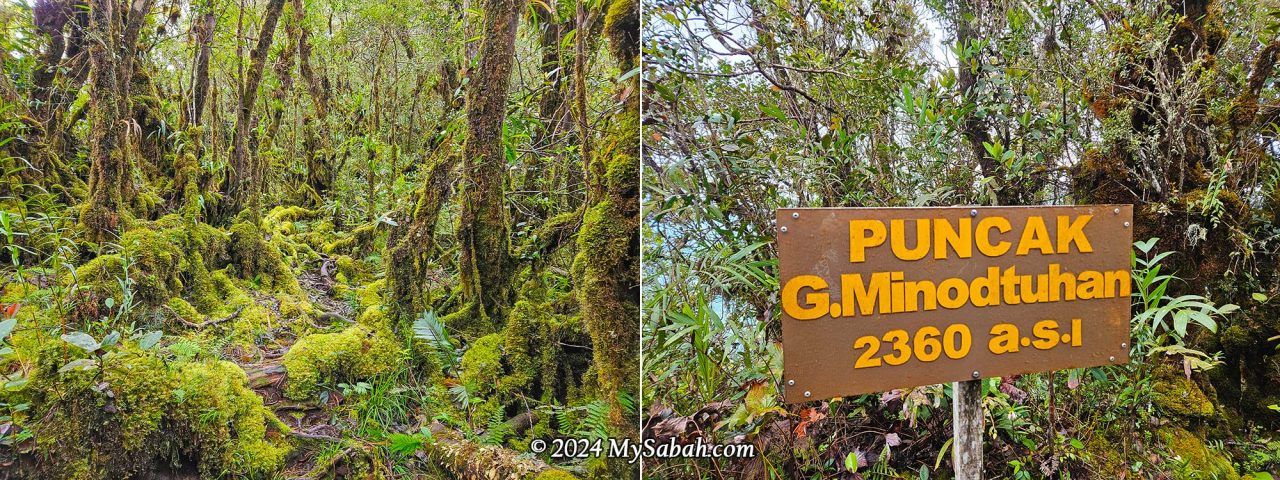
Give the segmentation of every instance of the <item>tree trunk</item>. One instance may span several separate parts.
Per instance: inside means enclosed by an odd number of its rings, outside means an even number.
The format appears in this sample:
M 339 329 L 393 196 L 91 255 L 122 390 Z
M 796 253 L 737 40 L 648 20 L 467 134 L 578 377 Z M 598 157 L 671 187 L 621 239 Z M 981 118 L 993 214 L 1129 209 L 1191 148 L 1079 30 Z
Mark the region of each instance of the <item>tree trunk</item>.
M 583 318 L 592 339 L 593 354 L 602 396 L 610 402 L 610 426 L 614 437 L 638 438 L 638 418 L 623 405 L 623 396 L 635 397 L 639 376 L 639 347 L 640 281 L 639 205 L 640 105 L 639 76 L 633 76 L 618 86 L 618 95 L 623 107 L 611 123 L 607 138 L 599 143 L 603 148 L 591 158 L 587 174 L 590 191 L 599 191 L 601 196 L 589 202 L 578 237 L 578 253 L 573 264 L 573 274 Z M 639 61 L 639 10 L 637 0 L 614 0 L 610 6 L 604 27 L 613 54 L 623 73 L 633 69 Z M 607 463 L 610 478 L 627 478 L 637 476 L 636 467 L 620 459 L 609 459 Z
M 509 82 L 514 54 L 514 40 L 523 0 L 487 0 L 484 17 L 485 33 L 480 47 L 477 68 L 467 89 L 467 114 L 468 136 L 464 145 L 464 177 L 466 181 L 462 190 L 462 207 L 457 234 L 460 248 L 459 268 L 464 299 L 473 305 L 484 324 L 480 330 L 496 328 L 496 322 L 510 297 L 510 278 L 509 226 L 506 221 L 504 185 L 506 161 L 502 150 L 502 131 Z
M 232 140 L 231 168 L 226 207 L 223 214 L 234 214 L 246 206 L 252 204 L 261 190 L 264 179 L 264 172 L 257 155 L 249 151 L 248 139 L 250 132 L 254 128 L 252 115 L 258 91 L 263 75 L 266 61 L 278 21 L 283 10 L 284 0 L 270 0 L 267 6 L 257 43 L 250 53 L 250 64 L 240 95 L 234 134 Z
M 95 41 L 89 42 L 88 54 L 93 81 L 89 103 L 92 137 L 91 163 L 88 199 L 81 213 L 80 220 L 92 240 L 100 242 L 114 240 L 122 214 L 128 215 L 125 197 L 128 165 L 120 144 L 120 133 L 129 123 L 123 114 L 130 112 L 129 87 L 131 83 L 136 42 L 141 28 L 155 0 L 145 0 L 129 4 L 132 8 L 126 12 L 113 0 L 98 0 L 90 3 L 89 28 Z
M 194 67 L 191 104 L 188 115 L 190 125 L 200 125 L 205 103 L 208 96 L 210 78 L 209 73 L 209 64 L 212 52 L 212 43 L 217 19 L 214 7 L 214 0 L 206 0 L 200 10 L 200 17 L 193 29 L 198 48 Z

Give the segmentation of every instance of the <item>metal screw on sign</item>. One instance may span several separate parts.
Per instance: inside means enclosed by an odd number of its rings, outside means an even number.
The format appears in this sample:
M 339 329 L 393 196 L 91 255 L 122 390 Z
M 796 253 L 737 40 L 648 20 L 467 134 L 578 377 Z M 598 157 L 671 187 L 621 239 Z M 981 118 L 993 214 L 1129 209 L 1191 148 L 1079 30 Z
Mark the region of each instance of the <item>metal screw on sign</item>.
M 779 228 L 782 233 L 786 233 L 788 230 L 788 228 L 786 226 L 783 226 Z
M 796 212 L 792 214 L 792 218 L 794 219 L 798 219 L 800 213 Z

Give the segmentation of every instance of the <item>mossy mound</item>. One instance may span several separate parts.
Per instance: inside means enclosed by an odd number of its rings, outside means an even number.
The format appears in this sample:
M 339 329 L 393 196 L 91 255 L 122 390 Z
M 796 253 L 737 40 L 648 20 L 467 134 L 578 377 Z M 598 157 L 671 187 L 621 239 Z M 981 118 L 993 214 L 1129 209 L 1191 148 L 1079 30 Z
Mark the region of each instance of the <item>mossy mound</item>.
M 286 397 L 297 400 L 306 400 L 323 385 L 330 385 L 340 381 L 352 381 L 369 378 L 392 370 L 402 357 L 402 349 L 394 342 L 362 325 L 354 325 L 338 333 L 312 334 L 299 339 L 282 359 L 287 373 L 287 381 L 284 392 Z
M 1213 416 L 1215 412 L 1215 407 L 1212 401 L 1198 385 L 1176 370 L 1168 362 L 1161 362 L 1152 370 L 1152 383 L 1154 402 L 1157 407 L 1166 414 L 1187 418 L 1207 418 Z
M 135 301 L 149 307 L 161 306 L 172 296 L 180 293 L 184 287 L 180 275 L 184 259 L 182 252 L 164 232 L 141 228 L 127 231 L 120 239 L 120 253 L 101 255 L 78 267 L 67 283 L 76 285 L 83 291 L 88 293 L 95 306 L 111 297 L 115 305 L 121 305 L 124 300 L 124 284 L 127 283 Z
M 291 446 L 283 435 L 288 430 L 263 404 L 261 398 L 245 386 L 246 376 L 238 366 L 223 361 L 168 364 L 153 353 L 128 344 L 102 358 L 97 367 L 58 372 L 68 362 L 86 354 L 82 351 L 51 342 L 41 350 L 36 371 L 20 394 L 33 405 L 32 413 L 21 422 L 35 435 L 35 461 L 24 467 L 33 478 L 97 479 L 102 478 L 127 478 L 163 467 L 198 470 L 203 478 L 266 478 L 281 470 Z
M 290 268 L 285 262 L 278 246 L 268 240 L 260 228 L 252 222 L 244 221 L 235 224 L 230 228 L 232 261 L 236 267 L 238 276 L 246 280 L 260 283 L 268 288 L 291 293 L 296 293 L 302 291 Z
M 185 364 L 179 367 L 177 376 L 181 382 L 174 394 L 179 397 L 173 410 L 175 432 L 183 432 L 189 435 L 179 435 L 182 453 L 196 459 L 203 476 L 216 477 L 229 472 L 251 477 L 265 476 L 280 469 L 291 448 L 284 436 L 289 430 L 263 403 L 261 397 L 246 386 L 246 376 L 243 369 L 225 360 Z
M 1184 428 L 1176 426 L 1166 426 L 1158 432 L 1159 436 L 1171 455 L 1181 458 L 1185 463 L 1185 467 L 1174 472 L 1174 478 L 1183 479 L 1200 479 L 1237 480 L 1241 477 L 1234 467 L 1229 457 L 1224 453 L 1207 447 L 1202 439 Z
M 462 357 L 460 364 L 460 379 L 464 382 L 477 388 L 479 394 L 487 396 L 494 393 L 499 386 L 499 381 L 504 377 L 502 348 L 504 341 L 501 334 L 491 334 L 480 338 L 470 345 Z

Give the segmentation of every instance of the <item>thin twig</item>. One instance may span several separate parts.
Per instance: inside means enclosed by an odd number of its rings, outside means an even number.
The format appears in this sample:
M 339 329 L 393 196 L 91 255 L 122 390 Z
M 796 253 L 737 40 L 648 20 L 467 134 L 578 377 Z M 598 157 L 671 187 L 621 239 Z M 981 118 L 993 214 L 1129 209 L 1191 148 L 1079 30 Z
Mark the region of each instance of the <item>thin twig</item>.
M 180 323 L 191 328 L 200 329 L 210 326 L 226 322 L 237 318 L 245 307 L 243 306 L 239 307 L 236 311 L 226 317 L 219 319 L 207 319 L 199 323 L 193 323 L 183 318 L 178 312 L 168 305 L 163 306 L 170 311 Z

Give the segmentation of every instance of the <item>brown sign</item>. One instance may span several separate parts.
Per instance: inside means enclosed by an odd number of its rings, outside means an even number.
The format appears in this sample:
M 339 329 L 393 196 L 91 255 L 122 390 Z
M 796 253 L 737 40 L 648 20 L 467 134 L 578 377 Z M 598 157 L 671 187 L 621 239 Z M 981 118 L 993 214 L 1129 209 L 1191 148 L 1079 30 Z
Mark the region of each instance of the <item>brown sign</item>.
M 777 210 L 777 221 L 786 401 L 796 402 L 962 380 L 1128 362 L 1131 297 L 1130 268 L 1132 205 L 1093 205 L 1066 207 L 834 208 Z

